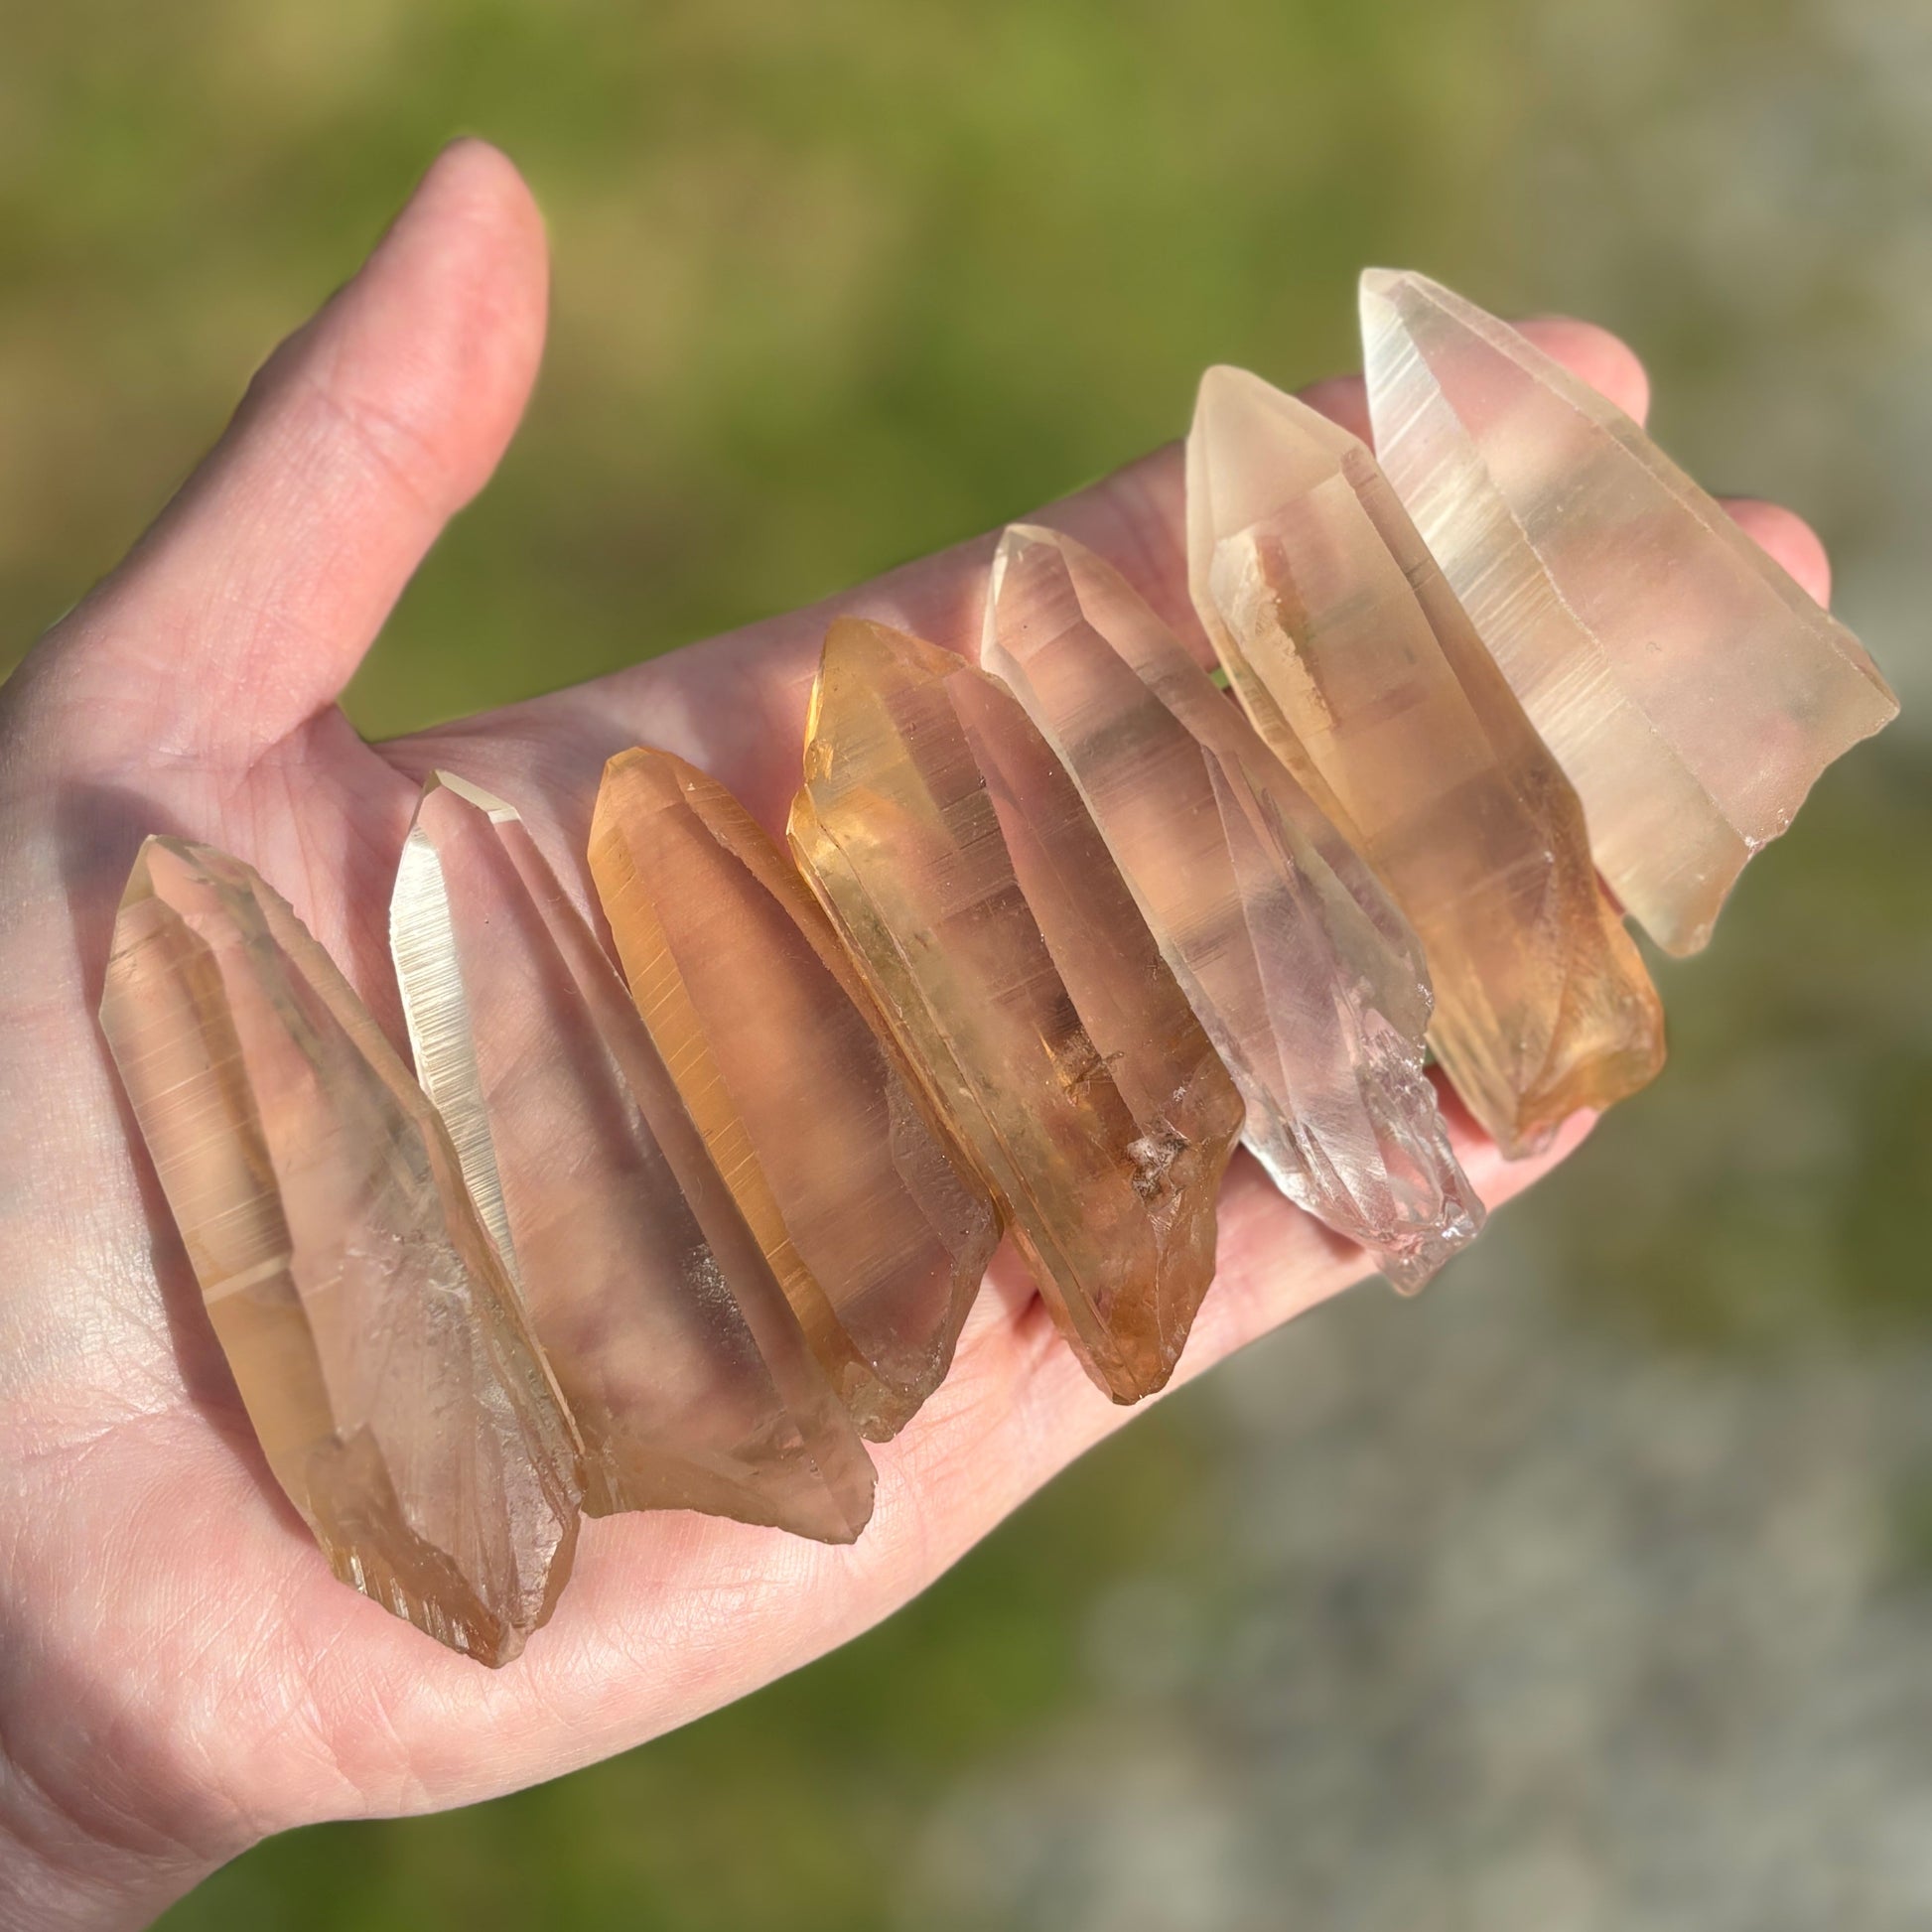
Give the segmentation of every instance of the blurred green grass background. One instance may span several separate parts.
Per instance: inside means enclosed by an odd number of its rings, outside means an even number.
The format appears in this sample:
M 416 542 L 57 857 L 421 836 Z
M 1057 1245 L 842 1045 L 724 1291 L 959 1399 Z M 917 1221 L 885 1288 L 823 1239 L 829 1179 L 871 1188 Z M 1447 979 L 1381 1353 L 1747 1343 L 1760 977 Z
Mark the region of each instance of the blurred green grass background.
M 1932 25 L 1888 0 L 951 0 L 928 6 L 774 0 L 175 0 L 166 8 L 9 3 L 0 22 L 0 667 L 106 570 L 218 429 L 251 368 L 353 265 L 439 144 L 469 130 L 506 146 L 545 204 L 556 257 L 552 342 L 540 393 L 498 480 L 434 554 L 350 694 L 356 723 L 384 735 L 574 680 L 815 597 L 1034 506 L 1179 431 L 1202 363 L 1235 359 L 1288 384 L 1353 364 L 1352 276 L 1371 260 L 1425 267 L 1502 311 L 1573 310 L 1621 329 L 1653 366 L 1660 435 L 1714 484 L 1791 500 L 1831 539 L 1845 610 L 1901 687 L 1907 720 L 1827 779 L 1798 830 L 1757 865 L 1709 957 L 1662 973 L 1675 1035 L 1671 1072 L 1414 1309 L 1370 1288 L 1265 1345 L 1090 1457 L 923 1599 L 869 1639 L 690 1730 L 540 1790 L 441 1819 L 323 1828 L 262 1847 L 169 1915 L 171 1927 L 921 1928 L 1648 1927 L 1908 1926 L 1932 1920 L 1932 1726 L 1906 1725 L 1932 1675 L 1932 1454 L 1912 1381 L 1932 1360 L 1921 1214 L 1932 1177 L 1932 939 L 1922 536 L 1932 476 Z

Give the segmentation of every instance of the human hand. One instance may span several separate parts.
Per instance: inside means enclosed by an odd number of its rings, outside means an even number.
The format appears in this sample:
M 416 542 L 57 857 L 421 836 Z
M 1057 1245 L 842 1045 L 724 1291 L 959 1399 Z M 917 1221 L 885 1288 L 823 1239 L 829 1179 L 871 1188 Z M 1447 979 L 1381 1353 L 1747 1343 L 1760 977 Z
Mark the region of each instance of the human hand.
M 451 1654 L 336 1583 L 257 1450 L 93 1023 L 115 902 L 141 835 L 171 830 L 235 853 L 285 895 L 399 1040 L 385 948 L 388 885 L 422 774 L 443 763 L 517 802 L 575 884 L 602 761 L 634 742 L 662 744 L 712 770 L 775 831 L 796 783 L 805 697 L 827 619 L 851 610 L 971 650 L 990 538 L 914 564 L 845 597 L 552 696 L 377 748 L 358 740 L 336 700 L 424 552 L 493 469 L 522 409 L 540 356 L 545 297 L 544 236 L 526 190 L 499 154 L 470 142 L 444 155 L 364 271 L 265 365 L 223 440 L 119 570 L 39 645 L 0 696 L 0 1922 L 23 1927 L 135 1925 L 260 1836 L 319 1818 L 421 1811 L 483 1798 L 585 1764 L 686 1722 L 824 1652 L 904 1602 L 1053 1473 L 1128 1418 L 1087 1383 L 1008 1250 L 997 1260 L 944 1387 L 879 1459 L 878 1513 L 857 1546 L 837 1549 L 687 1514 L 625 1515 L 585 1524 L 572 1587 L 516 1665 L 495 1674 Z M 1181 1364 L 1181 1381 L 1366 1272 L 1362 1258 L 1285 1201 L 1243 1154 L 1223 1196 L 1218 1276 Z M 1111 558 L 1187 636 L 1177 452 L 1170 448 L 1043 513 Z M 1638 414 L 1645 380 L 1629 350 L 1586 324 L 1531 325 L 1545 347 Z M 1583 1137 L 1577 1121 L 1544 1160 L 1510 1166 L 1451 1108 L 1458 1154 L 1492 1204 L 1535 1178 Z M 1745 503 L 1734 512 L 1821 600 L 1829 587 L 1818 541 L 1787 511 Z M 1366 435 L 1359 381 L 1319 384 L 1310 398 Z

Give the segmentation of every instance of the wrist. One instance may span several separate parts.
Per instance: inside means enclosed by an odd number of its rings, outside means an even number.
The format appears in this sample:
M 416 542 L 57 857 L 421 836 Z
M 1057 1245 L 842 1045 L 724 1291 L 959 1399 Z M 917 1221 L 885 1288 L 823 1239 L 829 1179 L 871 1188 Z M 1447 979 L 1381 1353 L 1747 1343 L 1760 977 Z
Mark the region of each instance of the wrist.
M 124 1932 L 149 1925 L 157 1916 L 247 1846 L 240 1841 L 216 1851 L 180 1842 L 159 1831 L 131 1826 L 109 1833 L 55 1801 L 8 1757 L 0 1756 L 0 1925 L 12 1932 Z

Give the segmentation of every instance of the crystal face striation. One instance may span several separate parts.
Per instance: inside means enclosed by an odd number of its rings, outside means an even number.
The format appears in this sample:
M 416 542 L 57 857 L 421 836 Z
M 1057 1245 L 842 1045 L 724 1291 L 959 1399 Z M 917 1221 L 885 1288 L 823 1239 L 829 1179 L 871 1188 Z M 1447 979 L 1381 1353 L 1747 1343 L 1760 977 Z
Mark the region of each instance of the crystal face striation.
M 687 1507 L 839 1543 L 854 1539 L 872 1510 L 873 1470 L 866 1452 L 603 947 L 510 805 L 446 771 L 428 781 L 404 851 L 391 909 L 392 945 L 420 1076 L 445 1118 L 585 1439 L 588 1511 Z
M 847 619 L 830 627 L 810 706 L 803 784 L 789 820 L 793 848 L 931 1090 L 993 1183 L 1048 1305 L 1089 1375 L 1117 1401 L 1136 1401 L 1168 1381 L 1213 1271 L 1216 1194 L 1243 1117 L 1241 1100 L 1165 962 L 1072 783 L 1009 690 L 956 657 L 882 624 Z
M 1626 415 L 1500 321 L 1416 273 L 1368 270 L 1359 291 L 1369 401 L 1379 461 L 1483 639 L 1583 800 L 1598 868 L 1623 904 L 1668 951 L 1685 955 L 1705 945 L 1724 900 L 1749 856 L 1786 828 L 1822 769 L 1896 714 L 1896 700 L 1858 639 L 1820 607 Z
M 1483 1206 L 1458 1168 L 1422 1062 L 1432 1001 L 1419 943 L 1363 863 L 1170 629 L 1110 566 L 1067 536 L 1018 525 L 1003 534 L 989 585 L 981 662 L 1009 685 L 1073 778 L 1176 979 L 1247 1102 L 1245 1138 L 1282 1189 L 1336 1231 L 1366 1246 L 1395 1285 L 1413 1292 L 1481 1227 Z
M 852 961 L 793 864 L 722 785 L 671 754 L 640 747 L 610 761 L 599 793 L 590 845 L 590 868 L 635 1002 L 686 1103 L 818 1355 L 866 1434 L 882 1441 L 899 1429 L 940 1382 L 1000 1232 L 987 1186 L 958 1150 L 893 1042 Z
M 350 989 L 287 904 L 240 862 L 174 838 L 145 842 L 118 910 L 100 1020 L 221 1343 L 272 1471 L 314 1532 L 335 1574 L 442 1642 L 493 1666 L 508 1661 L 549 1614 L 569 1572 L 578 1529 L 579 1443 L 492 1243 L 476 1215 L 444 1126 Z
M 1538 1150 L 1573 1111 L 1606 1106 L 1652 1079 L 1663 1060 L 1661 1008 L 1635 948 L 1597 885 L 1581 806 L 1364 446 L 1345 430 L 1244 370 L 1217 366 L 1204 375 L 1186 451 L 1189 587 L 1206 630 L 1255 726 L 1379 875 L 1423 940 L 1438 1002 L 1429 1039 L 1463 1100 L 1508 1155 Z

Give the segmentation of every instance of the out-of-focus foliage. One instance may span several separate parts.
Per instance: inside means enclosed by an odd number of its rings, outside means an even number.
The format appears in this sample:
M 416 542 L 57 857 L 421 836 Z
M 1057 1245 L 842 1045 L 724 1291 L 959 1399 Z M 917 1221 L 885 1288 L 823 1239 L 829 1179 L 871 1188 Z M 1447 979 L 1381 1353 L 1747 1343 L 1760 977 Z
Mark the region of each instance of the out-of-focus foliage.
M 1203 359 L 1241 354 L 1284 376 L 1350 360 L 1349 276 L 1364 249 L 1470 260 L 1506 109 L 1503 21 L 1421 3 L 1314 13 L 1221 0 L 1194 8 L 994 0 L 903 10 L 872 0 L 680 0 L 640 7 L 582 0 L 191 0 L 147 10 L 81 1 L 18 14 L 0 69 L 0 267 L 7 299 L 0 350 L 0 611 L 21 642 L 112 558 L 220 421 L 250 365 L 353 264 L 427 158 L 454 131 L 483 132 L 513 152 L 547 207 L 556 254 L 554 330 L 543 392 L 501 478 L 426 572 L 356 693 L 357 720 L 382 732 L 594 672 L 823 592 L 999 519 L 1176 432 Z
M 1843 606 L 1901 687 L 1906 721 L 1828 778 L 1796 832 L 1756 865 L 1708 957 L 1662 970 L 1675 1043 L 1670 1073 L 1415 1307 L 1368 1288 L 1276 1338 L 1093 1456 L 908 1612 L 846 1652 L 686 1732 L 547 1788 L 445 1819 L 322 1829 L 263 1847 L 170 1916 L 190 1928 L 1021 1927 L 1138 1932 L 1362 1928 L 1906 1928 L 1932 1908 L 1932 1322 L 1922 1229 L 1932 1188 L 1932 816 L 1923 535 L 1932 469 L 1932 19 L 1893 0 L 172 0 L 0 8 L 0 665 L 111 562 L 216 430 L 254 362 L 345 273 L 441 140 L 470 129 L 509 147 L 546 204 L 557 258 L 551 357 L 522 440 L 409 593 L 350 699 L 365 730 L 395 731 L 576 678 L 810 598 L 1028 508 L 1181 429 L 1199 365 L 1232 358 L 1292 383 L 1352 362 L 1352 273 L 1367 260 L 1422 265 L 1499 309 L 1572 309 L 1619 327 L 1651 360 L 1662 436 L 1712 483 L 1792 500 L 1833 542 Z

